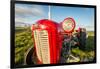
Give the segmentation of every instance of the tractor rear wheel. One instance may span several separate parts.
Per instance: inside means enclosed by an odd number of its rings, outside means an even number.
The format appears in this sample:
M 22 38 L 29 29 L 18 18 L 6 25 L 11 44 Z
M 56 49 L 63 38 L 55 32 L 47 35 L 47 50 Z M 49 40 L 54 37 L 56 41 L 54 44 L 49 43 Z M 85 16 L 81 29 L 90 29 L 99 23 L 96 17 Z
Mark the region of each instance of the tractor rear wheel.
M 82 31 L 81 29 L 79 40 L 80 44 L 79 49 L 84 50 L 85 50 L 86 46 L 86 29 L 82 28 Z

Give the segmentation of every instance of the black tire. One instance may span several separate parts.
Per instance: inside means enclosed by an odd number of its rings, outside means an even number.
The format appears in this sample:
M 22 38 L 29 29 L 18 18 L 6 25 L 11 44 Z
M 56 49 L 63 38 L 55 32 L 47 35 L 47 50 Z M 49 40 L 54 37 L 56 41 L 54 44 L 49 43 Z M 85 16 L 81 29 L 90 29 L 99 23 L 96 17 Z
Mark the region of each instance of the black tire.
M 34 63 L 35 62 L 31 60 L 33 60 L 33 57 L 35 57 L 33 54 L 35 50 L 34 49 L 32 46 L 31 48 L 29 48 L 25 56 L 25 60 L 24 60 L 26 65 L 33 65 Z
M 79 49 L 84 50 L 86 49 L 86 29 L 82 28 L 80 33 L 79 42 L 80 44 Z

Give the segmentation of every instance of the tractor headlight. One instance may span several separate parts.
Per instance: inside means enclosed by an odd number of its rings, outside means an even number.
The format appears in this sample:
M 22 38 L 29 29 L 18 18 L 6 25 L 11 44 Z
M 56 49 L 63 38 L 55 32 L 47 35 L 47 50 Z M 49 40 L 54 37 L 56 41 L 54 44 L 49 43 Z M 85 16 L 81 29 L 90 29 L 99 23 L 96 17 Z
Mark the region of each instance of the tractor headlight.
M 75 23 L 74 19 L 70 18 L 66 18 L 62 23 L 62 26 L 63 30 L 67 32 L 68 33 L 72 32 L 73 31 L 75 27 Z

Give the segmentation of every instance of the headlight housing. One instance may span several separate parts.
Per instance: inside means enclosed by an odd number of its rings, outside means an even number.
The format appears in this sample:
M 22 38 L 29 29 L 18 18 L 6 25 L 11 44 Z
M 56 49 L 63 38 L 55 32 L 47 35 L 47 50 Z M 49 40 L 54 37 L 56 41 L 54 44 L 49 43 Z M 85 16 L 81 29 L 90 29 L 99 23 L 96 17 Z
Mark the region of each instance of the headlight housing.
M 73 18 L 66 18 L 62 23 L 62 27 L 65 32 L 69 33 L 73 32 L 73 31 L 75 27 L 75 22 Z

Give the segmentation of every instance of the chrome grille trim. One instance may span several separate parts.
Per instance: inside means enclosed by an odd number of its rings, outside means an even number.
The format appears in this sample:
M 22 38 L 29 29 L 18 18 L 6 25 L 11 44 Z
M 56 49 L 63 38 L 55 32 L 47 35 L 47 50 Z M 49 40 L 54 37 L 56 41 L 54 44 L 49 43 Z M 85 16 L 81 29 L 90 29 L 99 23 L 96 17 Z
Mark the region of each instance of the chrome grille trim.
M 35 38 L 36 49 L 37 55 L 39 59 L 39 60 L 43 62 L 43 64 L 49 64 L 50 62 L 50 52 L 49 45 L 48 32 L 45 30 L 34 30 L 34 38 L 35 36 L 34 40 Z

